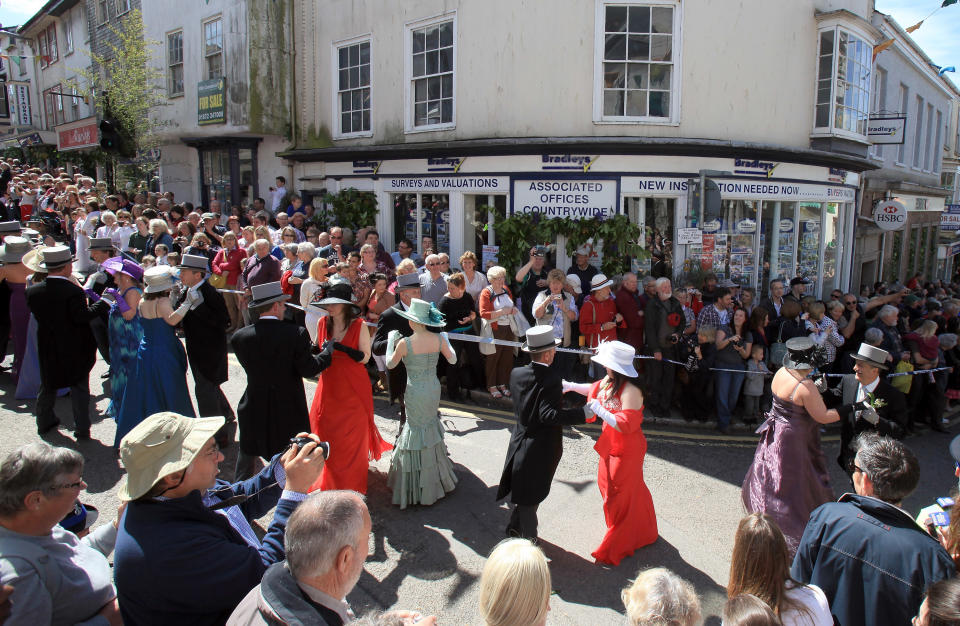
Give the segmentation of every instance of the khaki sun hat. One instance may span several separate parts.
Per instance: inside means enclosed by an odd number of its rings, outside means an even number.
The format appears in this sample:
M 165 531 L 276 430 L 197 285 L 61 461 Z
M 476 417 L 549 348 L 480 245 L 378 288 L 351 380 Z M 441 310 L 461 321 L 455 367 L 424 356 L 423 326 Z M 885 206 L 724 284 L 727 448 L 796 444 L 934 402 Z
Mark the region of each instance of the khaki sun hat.
M 126 480 L 119 490 L 118 497 L 125 502 L 135 500 L 146 494 L 162 478 L 187 468 L 201 451 L 204 445 L 225 423 L 224 417 L 194 418 L 187 417 L 171 412 L 162 412 L 151 415 L 129 432 L 120 442 L 120 456 L 127 473 Z

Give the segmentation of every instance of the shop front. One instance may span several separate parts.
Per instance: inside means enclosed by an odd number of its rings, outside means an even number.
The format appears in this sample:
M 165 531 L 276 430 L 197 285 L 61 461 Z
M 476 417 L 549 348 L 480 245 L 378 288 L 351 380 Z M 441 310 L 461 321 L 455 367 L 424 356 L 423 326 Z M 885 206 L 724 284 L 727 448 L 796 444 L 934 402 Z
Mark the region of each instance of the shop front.
M 259 193 L 259 186 L 257 165 L 259 137 L 218 137 L 186 138 L 182 139 L 183 143 L 197 150 L 199 161 L 199 190 L 202 205 L 207 207 L 210 200 L 215 199 L 221 201 L 223 212 L 228 212 L 231 205 L 252 206 L 253 200 L 257 198 Z
M 742 157 L 672 156 L 612 154 L 539 154 L 372 160 L 368 159 L 310 162 L 293 152 L 286 157 L 299 161 L 298 178 L 305 187 L 325 188 L 332 192 L 352 187 L 376 193 L 380 209 L 376 225 L 384 245 L 393 250 L 400 239 L 409 239 L 420 252 L 424 237 L 431 237 L 434 249 L 450 254 L 454 264 L 466 249 L 475 252 L 484 266 L 495 260 L 500 240 L 495 227 L 492 206 L 505 214 L 536 213 L 543 219 L 590 219 L 624 215 L 644 233 L 639 242 L 646 252 L 629 261 L 636 273 L 699 283 L 708 271 L 766 294 L 770 280 L 803 275 L 813 282 L 811 293 L 824 294 L 849 285 L 859 174 L 835 169 L 835 164 L 818 165 L 762 160 L 748 153 Z M 700 170 L 711 170 L 722 199 L 717 208 L 704 217 L 691 197 L 691 185 Z M 566 269 L 572 264 L 564 237 L 551 242 L 533 241 L 529 244 L 551 244 L 550 264 Z M 602 245 L 595 241 L 593 263 L 601 263 Z

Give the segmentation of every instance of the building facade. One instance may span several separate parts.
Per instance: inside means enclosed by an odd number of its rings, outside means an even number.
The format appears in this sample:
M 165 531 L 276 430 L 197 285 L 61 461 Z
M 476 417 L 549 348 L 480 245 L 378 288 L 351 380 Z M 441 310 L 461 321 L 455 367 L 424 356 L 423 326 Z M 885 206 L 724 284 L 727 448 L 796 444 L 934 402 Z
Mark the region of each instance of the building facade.
M 657 248 L 675 279 L 712 271 L 764 292 L 771 277 L 809 276 L 817 294 L 850 284 L 853 232 L 862 172 L 875 166 L 867 157 L 871 49 L 880 32 L 870 21 L 872 2 L 807 0 L 793 3 L 649 0 L 641 2 L 565 0 L 557 3 L 471 2 L 420 0 L 386 7 L 374 1 L 329 1 L 297 4 L 297 146 L 282 155 L 295 163 L 297 185 L 307 196 L 351 187 L 376 193 L 380 209 L 376 225 L 386 246 L 408 237 L 417 247 L 425 234 L 455 258 L 468 249 L 480 254 L 498 241 L 487 206 L 497 206 L 508 212 L 537 212 L 546 217 L 587 217 L 624 213 L 646 230 L 647 246 Z M 688 198 L 689 181 L 703 170 L 712 171 L 722 197 L 720 214 L 703 217 Z M 488 19 L 491 13 L 523 28 L 523 36 Z M 568 267 L 564 241 L 557 241 L 555 265 Z M 696 228 L 693 239 L 679 239 L 680 229 Z M 718 38 L 716 24 L 734 25 Z
M 202 3 L 191 0 L 171 0 L 144 3 L 145 38 L 150 46 L 159 42 L 154 59 L 165 76 L 166 103 L 154 112 L 159 123 L 161 189 L 174 192 L 176 199 L 204 206 L 213 198 L 221 199 L 225 211 L 233 204 L 251 205 L 254 199 L 265 194 L 277 175 L 289 176 L 289 169 L 276 154 L 290 146 L 292 94 L 291 88 L 292 44 L 290 29 L 292 0 L 212 0 Z

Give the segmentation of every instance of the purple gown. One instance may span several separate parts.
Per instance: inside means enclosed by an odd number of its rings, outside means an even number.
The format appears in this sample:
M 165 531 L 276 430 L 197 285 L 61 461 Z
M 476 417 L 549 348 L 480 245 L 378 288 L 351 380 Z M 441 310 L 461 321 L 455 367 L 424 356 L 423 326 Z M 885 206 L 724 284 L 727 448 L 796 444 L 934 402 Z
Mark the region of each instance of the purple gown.
M 27 343 L 27 334 L 30 317 L 30 311 L 26 304 L 25 291 L 26 285 L 22 283 L 13 283 L 6 281 L 11 292 L 10 301 L 10 313 L 11 329 L 14 342 L 14 358 L 11 372 L 14 374 L 14 380 L 18 380 Z
M 777 522 L 785 536 L 792 557 L 796 551 L 811 512 L 819 506 L 835 499 L 830 483 L 827 462 L 820 443 L 820 424 L 813 419 L 804 408 L 774 395 L 772 408 L 765 421 L 756 432 L 761 435 L 753 462 L 747 473 L 742 486 L 742 502 L 749 513 L 762 512 L 768 514 Z M 799 386 L 799 382 L 791 394 L 791 399 Z

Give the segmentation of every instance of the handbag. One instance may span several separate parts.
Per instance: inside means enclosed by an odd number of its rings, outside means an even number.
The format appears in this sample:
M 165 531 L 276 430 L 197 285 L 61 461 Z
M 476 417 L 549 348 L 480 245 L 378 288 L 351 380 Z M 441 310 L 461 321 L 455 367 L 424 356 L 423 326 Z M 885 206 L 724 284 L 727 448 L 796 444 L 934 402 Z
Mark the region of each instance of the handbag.
M 778 335 L 777 342 L 771 343 L 769 352 L 770 352 L 768 363 L 771 369 L 775 369 L 781 367 L 783 364 L 783 360 L 787 353 L 786 345 L 782 340 L 783 323 L 781 323 Z
M 212 273 L 209 277 L 208 281 L 210 285 L 217 289 L 224 289 L 227 285 L 227 278 L 221 274 Z
M 491 321 L 481 317 L 481 324 L 480 337 L 486 339 L 493 339 L 493 334 Z M 484 355 L 491 355 L 495 353 L 497 347 L 492 343 L 481 342 L 478 344 L 479 352 Z

